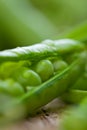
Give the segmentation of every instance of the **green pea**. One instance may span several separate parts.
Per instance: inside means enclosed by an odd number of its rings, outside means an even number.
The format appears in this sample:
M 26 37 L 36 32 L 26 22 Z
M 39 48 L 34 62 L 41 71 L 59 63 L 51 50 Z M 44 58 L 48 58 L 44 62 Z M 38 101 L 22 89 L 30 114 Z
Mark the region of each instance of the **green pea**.
M 19 96 L 24 94 L 24 90 L 20 84 L 16 82 L 12 79 L 8 79 L 4 81 L 0 80 L 0 93 L 7 94 L 12 96 L 16 96 L 14 97 Z
M 61 60 L 55 60 L 53 63 L 54 70 L 55 72 L 59 72 L 63 70 L 68 67 L 68 65 L 65 61 Z
M 40 85 L 42 81 L 41 80 L 40 76 L 35 72 L 33 70 L 25 69 L 27 68 L 23 69 L 22 71 L 19 71 L 16 77 L 16 80 L 24 86 L 24 87 L 29 86 L 36 86 Z
M 34 69 L 40 76 L 43 82 L 47 80 L 53 75 L 54 71 L 53 65 L 52 65 L 51 61 L 47 60 L 43 60 L 39 62 L 38 62 L 34 68 Z

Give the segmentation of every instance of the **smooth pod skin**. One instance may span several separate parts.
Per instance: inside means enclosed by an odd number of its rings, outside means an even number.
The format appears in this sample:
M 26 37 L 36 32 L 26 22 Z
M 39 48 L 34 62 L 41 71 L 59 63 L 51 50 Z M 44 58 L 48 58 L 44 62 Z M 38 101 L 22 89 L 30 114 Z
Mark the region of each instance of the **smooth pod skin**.
M 15 78 L 19 83 L 23 85 L 24 88 L 28 86 L 37 86 L 41 84 L 42 82 L 40 77 L 37 73 L 32 70 L 30 70 L 27 68 L 21 68 L 19 72 L 15 74 Z
M 75 104 L 79 104 L 86 96 L 87 98 L 87 91 L 85 90 L 74 89 L 70 89 L 69 91 L 62 95 L 64 96 L 60 97 L 62 98 L 62 100 L 68 103 L 73 104 L 71 103 Z
M 39 74 L 43 82 L 47 80 L 52 76 L 53 76 L 54 70 L 53 66 L 51 62 L 52 61 L 47 60 L 43 60 L 39 62 L 35 65 L 34 70 L 37 71 L 35 72 Z
M 5 94 L 15 97 L 21 96 L 25 93 L 23 88 L 19 83 L 14 81 L 13 79 L 8 79 L 6 80 L 2 81 L 4 80 L 0 80 L 0 92 L 1 94 Z

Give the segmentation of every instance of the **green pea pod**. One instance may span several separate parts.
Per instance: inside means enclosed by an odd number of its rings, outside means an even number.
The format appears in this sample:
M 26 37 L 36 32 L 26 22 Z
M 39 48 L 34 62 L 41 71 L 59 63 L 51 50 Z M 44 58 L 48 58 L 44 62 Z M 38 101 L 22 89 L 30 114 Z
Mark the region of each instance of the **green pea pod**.
M 47 81 L 37 87 L 36 87 L 33 89 L 32 89 L 28 92 L 22 96 L 18 98 L 17 99 L 17 100 L 11 102 L 5 103 L 5 107 L 6 106 L 3 110 L 1 114 L 5 115 L 4 116 L 4 120 L 6 116 L 6 122 L 9 116 L 9 120 L 12 121 L 17 120 L 25 116 L 29 113 L 29 115 L 30 115 L 37 111 L 37 110 L 45 105 L 57 97 L 61 96 L 69 87 L 73 85 L 82 73 L 84 72 L 85 68 L 85 63 L 87 59 L 87 53 L 85 52 L 84 52 L 79 55 L 78 59 L 77 59 L 70 65 L 65 69 L 58 74 L 53 77 Z M 20 109 L 21 110 L 23 109 L 22 115 L 19 114 L 18 116 L 13 116 L 17 109 L 17 113 L 20 113 Z M 70 82 L 70 78 L 71 80 L 73 77 L 73 82 Z M 11 112 L 13 113 L 10 113 Z
M 51 101 L 57 97 L 60 96 L 66 92 L 69 88 L 70 87 L 74 85 L 74 84 L 78 79 L 84 72 L 87 59 L 87 53 L 83 44 L 79 42 L 72 40 L 66 39 L 55 41 L 54 41 L 48 40 L 43 42 L 41 46 L 41 44 L 34 45 L 34 46 L 19 48 L 14 49 L 0 52 L 0 60 L 1 62 L 12 61 L 16 61 L 29 60 L 29 62 L 36 62 L 42 59 L 53 56 L 54 57 L 61 56 L 61 57 L 66 55 L 71 54 L 78 52 L 79 52 L 78 57 L 75 59 L 74 60 L 72 64 L 71 64 L 63 70 L 58 74 L 53 77 L 47 81 L 36 87 L 22 96 L 23 97 L 20 97 L 12 103 L 13 104 L 12 106 L 14 106 L 9 108 L 11 105 L 11 103 L 8 104 L 8 109 L 4 111 L 8 111 L 8 113 L 12 110 L 10 109 L 15 109 L 16 106 L 21 106 L 21 103 L 26 109 L 26 113 L 27 113 L 31 114 Z M 80 55 L 80 52 L 84 52 L 82 53 Z
M 32 62 L 34 62 L 44 59 L 48 57 L 55 56 L 64 56 L 66 54 L 71 54 L 76 52 L 80 52 L 84 50 L 85 50 L 85 48 L 83 44 L 78 41 L 73 40 L 69 39 L 62 39 L 60 40 L 53 40 L 55 41 L 49 40 L 43 41 L 41 45 L 41 43 L 39 44 L 34 45 L 27 47 L 19 47 L 14 49 L 2 51 L 0 53 L 0 62 L 11 61 L 15 61 L 28 60 Z
M 80 57 L 75 61 L 68 67 L 63 71 L 60 73 L 56 75 L 52 78 L 36 88 L 30 92 L 30 91 L 22 97 L 17 102 L 18 104 L 21 103 L 25 105 L 27 109 L 28 113 L 32 113 L 41 107 L 45 105 L 49 102 L 53 100 L 55 98 L 62 95 L 68 88 L 68 87 L 72 86 L 83 72 L 84 72 L 85 64 L 87 57 L 87 53 L 85 52 L 78 56 Z M 70 78 L 72 79 L 73 77 L 73 82 L 70 82 Z M 76 76 L 73 76 L 74 75 Z
M 76 90 L 78 89 L 70 89 L 69 91 L 64 94 L 63 93 L 62 100 L 68 103 L 72 103 L 77 104 L 81 102 L 86 96 L 87 98 L 87 91 L 83 90 L 78 90 L 80 89 Z

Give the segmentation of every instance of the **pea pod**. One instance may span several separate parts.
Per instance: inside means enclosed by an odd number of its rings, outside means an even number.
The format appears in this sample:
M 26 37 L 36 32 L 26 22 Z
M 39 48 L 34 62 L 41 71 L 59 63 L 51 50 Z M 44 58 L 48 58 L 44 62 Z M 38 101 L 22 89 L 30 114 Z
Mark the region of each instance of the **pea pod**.
M 85 51 L 84 53 L 80 55 L 78 59 L 72 63 L 72 64 L 59 74 L 56 75 L 52 78 L 41 85 L 34 89 L 30 92 L 30 91 L 22 97 L 17 102 L 18 104 L 21 103 L 25 105 L 28 112 L 29 113 L 31 114 L 32 113 L 38 109 L 54 99 L 55 98 L 62 95 L 68 88 L 68 87 L 72 86 L 79 77 L 84 71 L 86 59 L 87 57 L 86 57 L 87 55 Z M 73 82 L 70 82 L 69 76 L 72 80 L 73 77 Z M 74 78 L 73 76 L 74 72 L 76 75 Z M 76 68 L 78 69 L 75 69 L 75 73 L 74 71 L 74 68 Z M 46 97 L 46 101 L 45 99 Z
M 86 96 L 87 98 L 87 91 L 85 90 L 74 89 L 70 89 L 69 91 L 65 93 L 62 97 L 62 100 L 68 103 L 70 103 L 79 104 Z
M 71 54 L 76 52 L 80 52 L 84 50 L 85 50 L 85 46 L 81 43 L 77 41 L 69 39 L 60 39 L 62 40 L 57 40 L 51 41 L 53 40 L 47 40 L 39 44 L 34 45 L 27 47 L 19 47 L 14 49 L 2 51 L 0 53 L 0 62 L 13 61 L 29 60 L 30 62 L 34 62 L 44 59 L 48 57 L 57 56 L 63 56 L 67 54 Z
M 48 40 L 43 42 L 41 46 L 41 44 L 34 45 L 29 47 L 25 47 L 19 48 L 14 49 L 0 52 L 0 60 L 1 62 L 12 61 L 20 61 L 29 60 L 30 65 L 39 61 L 46 58 L 61 56 L 62 57 L 66 55 L 68 56 L 69 54 L 71 55 L 74 53 L 78 52 L 78 57 L 74 59 L 72 63 L 71 63 L 63 70 L 59 73 L 54 76 L 45 82 L 40 85 L 39 85 L 22 96 L 20 97 L 16 100 L 11 103 L 15 105 L 12 105 L 12 107 L 10 102 L 8 105 L 8 109 L 6 110 L 5 108 L 5 111 L 8 111 L 8 114 L 11 109 L 15 109 L 16 106 L 21 106 L 21 104 L 26 108 L 25 112 L 31 114 L 39 109 L 57 97 L 58 97 L 65 93 L 70 87 L 74 85 L 74 84 L 83 73 L 84 73 L 87 59 L 87 53 L 83 44 L 79 42 L 72 40 L 62 39 L 64 40 L 52 41 Z M 81 55 L 80 53 L 81 51 Z M 71 80 L 72 78 L 72 82 Z M 9 108 L 10 106 L 10 110 Z

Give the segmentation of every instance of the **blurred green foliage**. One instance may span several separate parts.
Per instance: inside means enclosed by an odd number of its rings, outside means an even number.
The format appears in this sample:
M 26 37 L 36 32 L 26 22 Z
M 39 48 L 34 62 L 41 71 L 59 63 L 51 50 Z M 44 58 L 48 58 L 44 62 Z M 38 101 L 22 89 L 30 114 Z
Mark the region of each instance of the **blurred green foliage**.
M 87 2 L 86 0 L 78 0 L 80 1 L 76 0 L 78 1 L 74 0 L 49 0 L 45 1 L 37 0 L 30 0 L 36 8 L 37 8 L 45 14 L 56 26 L 60 26 L 59 25 L 63 27 L 65 26 L 69 26 L 74 24 L 79 23 L 86 19 L 87 17 L 87 10 L 86 6 Z
M 72 29 L 73 27 L 87 20 L 87 9 L 86 4 L 87 6 L 87 0 L 63 0 L 42 0 L 44 1 L 38 0 L 0 0 L 0 50 L 4 49 L 11 48 L 18 46 L 23 46 L 33 44 L 39 42 L 40 42 L 45 39 L 50 39 L 59 38 L 59 37 L 62 33 L 65 35 L 66 35 L 68 30 Z

